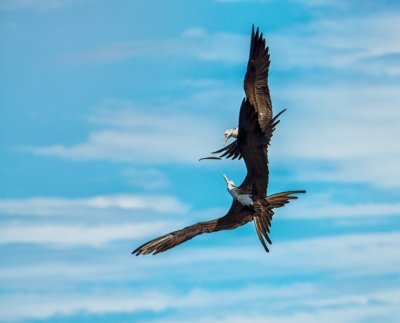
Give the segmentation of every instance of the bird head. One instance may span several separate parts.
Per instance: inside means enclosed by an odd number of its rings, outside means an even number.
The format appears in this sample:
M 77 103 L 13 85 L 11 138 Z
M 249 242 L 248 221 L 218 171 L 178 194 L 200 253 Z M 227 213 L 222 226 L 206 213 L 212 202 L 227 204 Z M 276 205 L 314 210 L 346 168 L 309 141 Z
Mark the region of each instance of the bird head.
M 227 140 L 231 137 L 237 138 L 238 134 L 238 128 L 234 128 L 236 129 L 230 129 L 226 130 L 224 136 L 225 136 L 224 145 L 226 144 Z
M 229 191 L 236 187 L 233 181 L 228 179 L 226 175 L 223 175 L 224 178 L 228 186 L 228 189 Z

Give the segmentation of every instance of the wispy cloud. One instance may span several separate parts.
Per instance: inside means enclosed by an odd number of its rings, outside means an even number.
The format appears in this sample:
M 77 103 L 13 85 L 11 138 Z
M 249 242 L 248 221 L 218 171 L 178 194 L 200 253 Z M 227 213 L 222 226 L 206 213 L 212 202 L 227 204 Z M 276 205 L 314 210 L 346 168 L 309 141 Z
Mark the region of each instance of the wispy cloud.
M 156 233 L 162 230 L 167 230 L 171 227 L 165 222 L 153 222 L 149 224 L 133 223 L 127 223 L 115 225 L 94 225 L 90 226 L 78 225 L 31 225 L 27 224 L 23 225 L 7 225 L 0 228 L 0 244 L 9 244 L 13 243 L 26 244 L 44 244 L 50 247 L 69 246 L 101 246 L 108 243 L 123 240 L 136 240 Z
M 179 310 L 179 314 L 171 318 L 172 322 L 181 321 L 178 317 L 184 313 L 185 321 L 189 318 L 197 322 L 217 322 L 217 317 L 224 322 L 251 322 L 265 322 L 265 319 L 271 318 L 272 322 L 296 322 L 300 319 L 310 318 L 312 322 L 320 322 L 322 318 L 327 322 L 345 321 L 352 318 L 356 321 L 360 319 L 372 318 L 378 313 L 388 310 L 390 314 L 399 313 L 399 291 L 391 286 L 363 288 L 359 291 L 354 290 L 347 294 L 336 292 L 332 285 L 312 284 L 288 284 L 283 286 L 263 285 L 257 287 L 251 286 L 234 289 L 222 289 L 215 291 L 204 289 L 194 289 L 186 293 L 146 292 L 133 294 L 123 290 L 119 291 L 107 292 L 55 295 L 15 295 L 3 298 L 1 304 L 3 316 L 8 319 L 43 319 L 56 315 L 71 315 L 81 312 L 95 314 L 128 313 L 143 311 L 158 312 L 168 310 Z M 260 302 L 273 305 L 274 310 L 269 310 L 264 306 L 259 306 Z M 17 306 L 21 301 L 25 304 L 22 309 Z M 334 321 L 330 318 L 329 314 L 333 314 Z M 213 315 L 208 314 L 211 308 Z M 232 308 L 236 309 L 232 315 Z
M 301 295 L 304 302 L 302 305 L 296 302 L 292 303 L 289 309 L 283 301 L 276 304 L 282 310 L 278 313 L 271 313 L 271 311 L 260 309 L 244 313 L 240 309 L 227 311 L 223 314 L 217 316 L 197 314 L 190 319 L 191 322 L 205 322 L 215 323 L 219 322 L 228 323 L 262 323 L 267 321 L 274 323 L 286 322 L 290 323 L 303 322 L 308 322 L 312 323 L 325 322 L 330 323 L 347 321 L 350 322 L 374 322 L 377 317 L 391 323 L 396 323 L 396 318 L 400 313 L 398 309 L 398 294 L 395 290 L 381 291 L 383 292 L 361 294 L 357 293 L 341 297 L 330 297 L 318 295 Z M 169 320 L 164 320 L 165 323 L 176 322 L 186 322 L 188 318 L 189 314 L 187 314 L 184 320 L 181 315 L 172 316 Z M 294 288 L 292 293 L 297 294 L 298 291 Z M 267 304 L 271 304 L 271 298 Z M 303 306 L 303 308 L 298 308 L 297 306 Z M 332 285 L 332 289 L 336 288 Z M 271 292 L 271 296 L 275 293 Z M 237 306 L 240 308 L 242 304 Z
M 0 230 L 0 244 L 41 244 L 49 247 L 100 246 L 117 241 L 126 240 L 135 240 L 157 234 L 157 233 L 170 230 L 172 226 L 184 225 L 184 220 L 176 218 L 188 211 L 189 206 L 183 203 L 173 196 L 153 195 L 105 195 L 85 198 L 71 198 L 37 197 L 18 199 L 0 199 L 0 214 L 2 218 L 2 226 Z M 166 219 L 165 214 L 175 214 L 173 219 Z
M 330 279 L 347 279 L 371 277 L 379 277 L 383 275 L 395 275 L 399 273 L 400 260 L 396 257 L 400 235 L 397 231 L 392 233 L 348 234 L 276 242 L 267 256 L 259 244 L 255 232 L 252 237 L 244 239 L 236 236 L 237 242 L 228 247 L 225 240 L 221 240 L 217 233 L 203 237 L 203 241 L 210 238 L 214 242 L 212 246 L 202 247 L 191 242 L 181 246 L 167 253 L 149 257 L 133 258 L 120 252 L 108 251 L 119 255 L 113 257 L 104 249 L 102 255 L 112 261 L 104 262 L 103 258 L 91 257 L 80 263 L 70 263 L 66 260 L 51 262 L 30 264 L 29 268 L 14 265 L 4 266 L 0 271 L 0 278 L 4 283 L 23 280 L 27 286 L 45 275 L 48 280 L 84 282 L 94 280 L 101 281 L 140 280 L 151 279 L 162 269 L 164 276 L 173 273 L 175 278 L 182 276 L 180 281 L 199 282 L 219 279 L 224 280 L 224 273 L 219 271 L 229 263 L 237 263 L 236 268 L 230 272 L 229 277 L 236 280 L 257 281 L 267 274 L 270 279 L 287 276 L 294 277 L 308 275 L 329 276 Z M 86 234 L 84 230 L 74 229 L 62 232 L 46 233 L 42 231 L 33 237 L 28 230 L 29 237 L 20 239 L 31 240 L 36 243 L 52 243 L 56 246 L 75 246 L 79 245 L 92 247 L 101 246 L 108 242 L 129 239 L 137 244 L 139 239 L 147 239 L 147 235 L 156 236 L 161 233 L 165 233 L 173 227 L 180 228 L 180 223 L 170 224 L 167 229 L 162 222 L 156 222 L 154 227 L 127 225 L 126 229 L 110 225 L 110 231 L 99 238 L 95 235 L 101 231 L 95 227 L 88 231 L 88 238 L 77 236 Z M 200 267 L 202 271 L 201 277 L 183 277 L 188 268 Z M 72 233 L 72 238 L 76 237 L 77 243 L 65 241 L 68 237 L 53 237 L 57 233 Z M 256 267 L 250 278 L 243 268 Z M 224 239 L 229 239 L 229 235 L 225 235 Z M 65 275 L 60 278 L 60 271 Z M 144 230 L 138 233 L 139 228 Z M 18 233 L 23 233 L 21 229 Z M 44 237 L 39 236 L 43 233 Z
M 356 17 L 352 15 L 341 15 L 340 17 L 317 19 L 307 24 L 290 27 L 276 31 L 267 35 L 269 45 L 273 48 L 271 52 L 274 69 L 286 70 L 298 67 L 308 69 L 325 68 L 329 69 L 334 68 L 343 72 L 354 71 L 361 74 L 398 76 L 400 72 L 396 64 L 392 64 L 394 59 L 397 63 L 400 50 L 397 40 L 396 28 L 399 24 L 399 14 L 395 12 L 379 12 L 366 13 Z M 128 41 L 113 43 L 68 55 L 66 60 L 73 63 L 106 62 L 136 57 L 157 58 L 172 56 L 178 56 L 205 61 L 233 64 L 245 64 L 248 56 L 249 34 L 238 34 L 226 32 L 209 32 L 201 27 L 195 27 L 183 31 L 178 37 L 169 39 L 141 41 L 136 42 Z M 292 0 L 305 6 L 316 7 L 322 6 L 347 7 L 343 1 L 306 1 Z
M 110 211 L 114 210 L 119 211 L 140 211 L 147 210 L 162 213 L 183 213 L 188 210 L 188 206 L 172 196 L 150 195 L 127 195 L 107 195 L 84 198 L 67 198 L 45 197 L 36 197 L 21 199 L 0 199 L 0 215 L 7 215 L 60 216 L 74 216 L 87 215 L 94 216 L 102 211 Z
M 235 317 L 250 316 L 250 318 L 269 317 L 273 320 L 289 321 L 302 318 L 328 319 L 330 314 L 336 319 L 369 318 L 383 310 L 389 317 L 398 310 L 399 294 L 393 283 L 381 281 L 382 274 L 391 276 L 399 274 L 400 260 L 396 257 L 400 235 L 397 231 L 393 233 L 353 234 L 278 242 L 269 255 L 242 240 L 237 246 L 229 247 L 218 245 L 206 248 L 193 248 L 167 255 L 138 258 L 127 257 L 115 258 L 110 261 L 87 259 L 79 263 L 45 263 L 16 267 L 3 266 L 0 270 L 0 278 L 5 286 L 16 280 L 23 283 L 25 290 L 45 276 L 47 282 L 86 282 L 144 281 L 158 277 L 160 271 L 169 278 L 172 271 L 174 277 L 179 277 L 180 282 L 188 280 L 195 286 L 200 286 L 203 279 L 226 279 L 226 272 L 221 271 L 227 262 L 238 264 L 229 271 L 229 278 L 236 281 L 254 282 L 257 286 L 242 286 L 238 284 L 237 288 L 194 289 L 188 292 L 162 291 L 153 292 L 146 287 L 146 291 L 139 289 L 133 294 L 130 290 L 109 289 L 105 292 L 97 289 L 89 292 L 67 292 L 56 295 L 54 290 L 44 290 L 40 294 L 11 292 L 2 298 L 0 305 L 2 316 L 10 320 L 19 319 L 43 319 L 58 315 L 70 316 L 82 312 L 93 314 L 134 313 L 145 311 L 157 312 L 171 310 L 171 321 L 183 321 L 192 315 L 194 320 L 200 317 L 207 321 L 218 317 L 228 322 Z M 285 285 L 258 285 L 267 276 L 271 282 L 277 277 L 317 276 L 330 278 L 324 283 L 289 283 Z M 78 239 L 98 239 L 92 230 L 77 232 L 56 232 L 59 236 L 72 235 Z M 105 243 L 104 239 L 115 239 L 114 234 L 121 237 L 120 229 L 115 226 L 104 230 L 105 238 L 97 243 Z M 202 276 L 187 275 L 188 270 L 195 273 L 194 267 L 201 267 Z M 122 234 L 134 235 L 136 229 L 128 225 Z M 204 309 L 215 308 L 214 315 L 203 317 Z M 22 311 L 15 304 L 22 301 L 25 305 Z M 258 306 L 259 302 L 271 304 L 268 308 Z M 253 268 L 251 278 L 248 277 L 248 267 Z M 232 308 L 238 309 L 233 316 Z M 101 256 L 110 259 L 106 253 Z M 160 226 L 155 230 L 164 230 Z
M 278 128 L 286 129 L 274 137 L 271 153 L 271 157 L 290 162 L 290 160 L 303 161 L 316 165 L 296 174 L 302 180 L 317 180 L 337 182 L 357 182 L 366 183 L 381 187 L 397 187 L 399 182 L 394 174 L 398 174 L 400 170 L 398 161 L 400 157 L 395 138 L 400 136 L 398 124 L 400 120 L 399 108 L 400 98 L 396 86 L 370 85 L 354 85 L 350 84 L 348 88 L 336 85 L 332 85 L 328 87 L 314 86 L 302 86 L 282 88 L 276 91 L 276 97 L 284 99 L 285 105 L 291 108 Z M 317 164 L 325 164 L 322 169 Z
M 199 59 L 205 61 L 211 61 L 232 64 L 245 61 L 247 51 L 242 50 L 248 45 L 248 37 L 232 33 L 224 32 L 209 33 L 204 29 L 200 27 L 194 27 L 183 31 L 178 37 L 170 39 L 141 41 L 134 42 L 128 41 L 114 43 L 91 49 L 71 54 L 66 59 L 68 62 L 79 63 L 107 62 L 141 56 L 156 58 L 164 57 L 172 55 L 178 55 L 183 57 Z
M 374 218 L 378 220 L 388 216 L 396 216 L 400 217 L 400 203 L 367 203 L 345 204 L 337 203 L 324 199 L 319 202 L 315 195 L 314 197 L 306 202 L 299 203 L 294 210 L 282 210 L 285 214 L 284 218 L 297 219 L 324 219 L 331 218 L 339 220 L 346 218 Z
M 60 144 L 44 147 L 33 147 L 26 149 L 36 154 L 54 156 L 78 160 L 105 160 L 131 162 L 138 164 L 156 164 L 174 162 L 195 163 L 202 156 L 221 143 L 224 129 L 218 127 L 218 118 L 211 119 L 205 114 L 198 113 L 195 107 L 206 106 L 213 106 L 220 97 L 219 104 L 224 101 L 228 107 L 235 106 L 230 97 L 226 96 L 226 92 L 217 93 L 211 92 L 205 92 L 183 100 L 163 105 L 156 110 L 150 108 L 146 109 L 140 109 L 132 103 L 120 102 L 116 100 L 111 100 L 107 103 L 108 109 L 100 108 L 98 113 L 90 117 L 91 122 L 101 128 L 91 132 L 85 141 L 71 146 L 65 146 Z M 187 113 L 187 106 L 191 106 L 191 111 Z M 233 115 L 232 120 L 237 119 Z M 242 93 L 238 92 L 239 98 Z
M 386 12 L 369 13 L 360 16 L 346 15 L 342 17 L 333 19 L 317 19 L 306 25 L 298 26 L 275 32 L 270 35 L 269 42 L 274 49 L 272 56 L 277 67 L 281 69 L 289 69 L 296 67 L 315 69 L 319 67 L 346 72 L 352 71 L 361 74 L 399 76 L 399 70 L 395 64 L 391 64 L 385 57 L 392 57 L 400 52 L 400 45 L 396 42 L 397 36 L 396 30 L 399 25 L 399 13 L 395 11 L 390 13 Z
M 279 242 L 274 244 L 273 250 L 268 256 L 268 262 L 265 262 L 265 254 L 261 247 L 259 249 L 257 238 L 253 235 L 252 245 L 238 246 L 201 249 L 189 252 L 175 252 L 174 258 L 159 259 L 163 265 L 176 266 L 188 263 L 207 261 L 223 262 L 230 261 L 253 262 L 268 271 L 269 275 L 278 276 L 297 274 L 315 274 L 328 273 L 333 277 L 347 277 L 388 274 L 396 274 L 400 265 L 400 260 L 393 256 L 396 252 L 400 236 L 399 232 L 389 233 L 354 234 L 330 236 Z M 147 260 L 154 266 L 156 259 Z M 375 259 L 370 255 L 376 255 Z

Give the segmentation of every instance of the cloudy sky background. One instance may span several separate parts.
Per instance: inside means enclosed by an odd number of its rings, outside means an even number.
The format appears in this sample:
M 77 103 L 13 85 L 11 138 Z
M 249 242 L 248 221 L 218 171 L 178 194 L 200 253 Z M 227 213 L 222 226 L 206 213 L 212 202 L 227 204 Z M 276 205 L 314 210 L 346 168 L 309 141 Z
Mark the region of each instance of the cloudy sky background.
M 400 317 L 400 161 L 400 4 L 396 1 L 247 0 L 189 1 L 0 0 L 0 161 L 0 321 L 113 322 L 393 322 Z M 239 184 L 246 173 L 242 162 L 197 162 L 198 158 L 221 146 L 225 129 L 236 126 L 249 45 L 251 27 L 254 22 L 265 33 L 271 52 L 270 85 L 275 113 L 287 107 L 275 134 L 270 151 L 271 172 L 269 193 L 292 189 L 307 189 L 307 194 L 275 214 L 271 234 L 274 245 L 266 256 L 251 224 L 234 231 L 202 236 L 158 256 L 134 257 L 129 252 L 147 240 L 192 223 L 221 216 L 228 210 L 231 200 L 221 175 L 225 173 Z

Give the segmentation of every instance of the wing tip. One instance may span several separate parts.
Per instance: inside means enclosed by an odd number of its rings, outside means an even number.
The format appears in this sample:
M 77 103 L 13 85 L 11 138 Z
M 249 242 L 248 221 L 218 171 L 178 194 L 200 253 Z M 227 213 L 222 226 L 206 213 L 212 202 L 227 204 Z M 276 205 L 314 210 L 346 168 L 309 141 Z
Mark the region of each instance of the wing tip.
M 285 108 L 282 110 L 277 114 L 273 117 L 273 121 L 274 121 L 285 112 L 288 110 Z
M 142 253 L 136 249 L 137 250 L 132 251 L 131 254 L 137 256 L 141 255 Z
M 201 158 L 198 160 L 199 162 L 203 160 L 222 160 L 222 159 L 221 157 L 213 156 L 208 156 L 210 157 L 205 157 Z

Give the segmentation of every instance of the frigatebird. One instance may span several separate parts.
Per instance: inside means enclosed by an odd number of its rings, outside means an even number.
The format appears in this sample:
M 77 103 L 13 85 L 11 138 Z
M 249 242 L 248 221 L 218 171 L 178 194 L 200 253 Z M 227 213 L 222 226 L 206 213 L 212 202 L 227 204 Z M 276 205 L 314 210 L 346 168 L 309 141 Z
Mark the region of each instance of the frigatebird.
M 272 116 L 272 104 L 268 82 L 268 76 L 270 61 L 269 47 L 265 46 L 265 39 L 258 29 L 255 33 L 253 24 L 249 58 L 244 81 L 244 88 L 247 99 L 249 103 L 258 114 L 258 116 L 260 127 L 266 127 Z M 201 158 L 200 160 L 209 159 L 214 159 L 218 160 L 224 157 L 234 159 L 238 158 L 239 159 L 243 158 L 237 139 L 230 144 L 216 151 L 212 152 L 212 154 L 222 154 L 217 156 Z M 224 146 L 229 138 L 238 138 L 239 130 L 240 126 L 235 128 L 226 130 L 224 136 Z M 278 117 L 287 110 L 285 109 L 275 116 L 271 131 L 273 132 L 274 128 L 279 122 Z M 267 136 L 268 141 L 271 138 Z
M 224 230 L 231 230 L 253 221 L 259 238 L 266 252 L 270 252 L 266 243 L 272 244 L 268 235 L 270 231 L 271 222 L 275 209 L 283 206 L 293 199 L 298 199 L 294 194 L 305 193 L 304 189 L 278 193 L 266 197 L 269 176 L 268 161 L 268 148 L 279 114 L 272 118 L 272 105 L 267 82 L 270 61 L 268 47 L 265 46 L 265 39 L 258 29 L 255 33 L 253 25 L 249 59 L 244 84 L 246 97 L 242 102 L 239 115 L 239 125 L 236 131 L 235 154 L 239 154 L 244 159 L 247 170 L 247 174 L 241 185 L 237 186 L 224 175 L 229 191 L 233 198 L 232 204 L 228 212 L 225 216 L 209 221 L 201 222 L 167 234 L 146 243 L 136 249 L 131 253 L 136 255 L 157 254 L 170 249 L 203 233 L 209 233 Z

